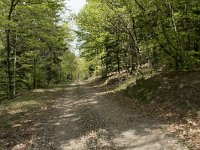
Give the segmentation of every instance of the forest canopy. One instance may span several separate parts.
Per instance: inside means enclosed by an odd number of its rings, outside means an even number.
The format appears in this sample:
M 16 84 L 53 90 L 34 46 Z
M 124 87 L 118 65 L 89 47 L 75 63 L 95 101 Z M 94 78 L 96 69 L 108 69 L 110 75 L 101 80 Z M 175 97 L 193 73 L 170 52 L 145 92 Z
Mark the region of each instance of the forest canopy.
M 46 86 L 52 83 L 57 83 L 63 80 L 66 80 L 66 75 L 70 72 L 65 69 L 67 61 L 71 61 L 75 58 L 73 53 L 69 51 L 70 46 L 69 44 L 72 39 L 71 32 L 69 28 L 68 22 L 61 17 L 62 11 L 65 9 L 64 0 L 50 0 L 46 1 L 42 0 L 5 0 L 0 2 L 0 71 L 0 98 L 6 97 L 10 98 L 15 96 L 16 94 L 24 89 L 32 89 Z M 70 58 L 63 60 L 66 55 L 70 56 Z M 69 66 L 73 68 L 73 65 Z
M 79 28 L 75 31 L 80 43 L 77 47 L 79 49 L 80 57 L 76 56 L 70 49 L 70 43 L 73 39 L 72 31 L 69 26 L 69 20 L 64 20 L 61 16 L 65 7 L 65 0 L 50 0 L 46 1 L 40 0 L 5 0 L 0 2 L 0 99 L 5 97 L 10 98 L 14 97 L 17 93 L 25 89 L 33 89 L 47 86 L 50 84 L 56 84 L 66 80 L 83 79 L 93 75 L 99 75 L 105 77 L 114 72 L 125 72 L 132 74 L 139 71 L 142 66 L 148 64 L 153 70 L 162 69 L 173 70 L 177 71 L 184 70 L 190 70 L 199 68 L 200 64 L 200 4 L 198 0 L 134 0 L 130 1 L 124 0 L 87 0 L 87 3 L 78 15 L 72 15 Z
M 159 68 L 171 69 L 177 71 L 186 69 L 188 70 L 198 68 L 200 64 L 200 4 L 198 0 L 134 0 L 130 1 L 124 0 L 87 0 L 88 3 L 78 16 L 76 18 L 79 29 L 77 32 L 80 41 L 83 41 L 80 47 L 81 55 L 93 63 L 94 68 L 98 74 L 101 74 L 106 77 L 110 72 L 117 72 L 126 71 L 132 74 L 134 71 L 139 69 L 142 65 L 147 63 L 154 69 L 161 69 Z

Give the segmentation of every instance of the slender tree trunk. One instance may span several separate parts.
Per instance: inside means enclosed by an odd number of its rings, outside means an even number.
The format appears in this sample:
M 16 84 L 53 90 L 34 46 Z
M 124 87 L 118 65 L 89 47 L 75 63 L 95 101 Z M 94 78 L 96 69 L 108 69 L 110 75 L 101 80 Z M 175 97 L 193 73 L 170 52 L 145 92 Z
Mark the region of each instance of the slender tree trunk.
M 174 56 L 175 66 L 175 70 L 178 71 L 180 67 L 179 66 L 179 60 L 177 56 L 175 58 Z
M 153 61 L 152 65 L 154 69 L 157 69 L 158 64 L 158 60 L 156 51 L 154 49 L 153 52 Z
M 107 51 L 106 54 L 106 61 L 105 68 L 106 66 L 105 71 L 105 78 L 109 77 L 108 76 L 108 62 L 109 56 Z
M 139 65 L 136 67 L 140 67 L 141 65 L 140 48 L 139 50 L 139 48 L 137 35 L 136 31 L 135 18 L 133 17 L 131 17 L 132 21 L 132 29 L 133 35 L 132 33 L 133 38 L 134 42 L 133 40 L 134 44 L 134 47 L 133 47 L 136 54 L 137 61 L 137 65 Z
M 33 89 L 37 88 L 36 87 L 36 61 L 34 57 L 33 62 Z
M 6 52 L 7 56 L 6 54 L 7 68 L 7 94 L 8 98 L 12 98 L 15 94 L 15 90 L 13 93 L 12 77 L 11 64 L 10 56 L 11 58 L 11 31 L 10 29 L 6 29 L 5 34 L 6 32 Z M 10 0 L 10 6 L 8 16 L 7 18 L 9 22 L 10 21 L 12 20 L 12 15 L 15 7 L 19 2 L 21 0 L 14 1 L 16 0 Z
M 104 76 L 103 63 L 103 57 L 101 55 L 101 72 L 102 78 Z
M 129 66 L 129 62 L 126 60 L 130 60 L 129 59 L 125 51 L 124 52 L 125 60 L 125 64 L 126 70 L 128 74 L 131 74 L 129 68 L 130 70 Z
M 173 16 L 174 12 L 172 4 L 169 3 L 169 8 L 171 12 L 170 11 L 171 15 L 171 19 L 173 28 L 176 34 L 177 32 L 177 28 L 175 20 Z
M 119 51 L 118 49 L 116 53 L 117 59 L 117 66 L 118 72 L 120 75 L 120 60 L 119 55 Z
M 173 4 L 169 3 L 169 7 L 171 12 L 171 18 L 172 24 L 176 38 L 177 40 L 176 39 L 177 44 L 177 48 L 176 57 L 177 61 L 176 59 L 176 69 L 182 69 L 183 64 L 182 55 L 182 51 L 183 49 L 180 38 L 178 34 L 177 27 L 173 14 L 174 14 L 174 10 L 172 5 Z
M 135 50 L 134 52 L 133 48 L 134 50 L 133 43 L 130 43 L 129 48 L 130 46 L 130 76 L 132 74 L 135 69 L 134 61 L 135 55 Z
M 59 78 L 60 82 L 62 79 L 62 70 L 61 63 L 59 63 Z
M 16 48 L 17 36 L 17 32 L 16 34 L 16 38 L 14 50 L 14 58 L 13 71 L 13 95 L 15 98 L 16 92 L 16 65 L 17 59 Z
M 8 86 L 8 96 L 9 98 L 12 97 L 12 77 L 11 68 L 10 55 L 11 51 L 10 40 L 10 35 L 11 31 L 12 30 L 8 29 L 6 31 L 6 43 L 7 43 L 6 47 L 7 57 L 6 55 L 7 59 L 7 78 L 8 84 L 7 82 Z M 10 4 L 10 8 L 8 16 L 8 20 L 9 22 L 12 18 L 13 1 L 11 0 Z
M 10 40 L 10 32 L 9 28 L 6 32 L 6 39 L 7 45 L 6 49 L 7 55 L 6 57 L 7 61 L 7 80 L 8 84 L 7 82 L 8 88 L 8 93 L 7 93 L 9 98 L 12 97 L 12 75 L 11 68 L 10 55 L 11 51 Z

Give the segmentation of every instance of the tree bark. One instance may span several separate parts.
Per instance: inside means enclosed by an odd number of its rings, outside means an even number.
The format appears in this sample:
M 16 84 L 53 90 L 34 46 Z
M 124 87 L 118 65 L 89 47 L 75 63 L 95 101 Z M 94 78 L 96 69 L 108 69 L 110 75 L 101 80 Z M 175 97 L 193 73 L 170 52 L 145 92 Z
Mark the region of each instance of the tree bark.
M 6 32 L 6 52 L 7 56 L 6 54 L 7 68 L 7 94 L 8 98 L 12 98 L 14 96 L 13 87 L 12 78 L 11 63 L 10 56 L 11 58 L 11 29 L 7 28 L 9 29 L 6 29 L 5 34 Z M 8 21 L 12 21 L 12 18 L 13 12 L 16 6 L 20 1 L 21 0 L 10 0 L 10 6 L 9 10 L 8 17 L 7 16 Z
M 15 98 L 16 92 L 16 72 L 17 74 L 16 70 L 17 56 L 16 51 L 17 51 L 16 47 L 17 37 L 17 31 L 16 34 L 15 44 L 14 51 L 14 57 L 13 70 L 13 95 Z
M 33 89 L 37 88 L 36 87 L 36 61 L 37 60 L 33 59 Z
M 119 75 L 120 73 L 120 60 L 119 55 L 119 51 L 118 49 L 116 53 L 117 59 L 117 63 L 118 69 L 117 67 L 118 70 Z
M 8 29 L 6 31 L 6 50 L 7 54 L 6 58 L 7 62 L 7 80 L 8 90 L 7 95 L 9 98 L 12 97 L 12 75 L 11 68 L 10 55 L 11 51 L 10 38 L 11 31 L 12 30 Z M 13 7 L 14 1 L 12 0 L 10 2 L 10 8 L 7 20 L 10 21 L 12 20 Z

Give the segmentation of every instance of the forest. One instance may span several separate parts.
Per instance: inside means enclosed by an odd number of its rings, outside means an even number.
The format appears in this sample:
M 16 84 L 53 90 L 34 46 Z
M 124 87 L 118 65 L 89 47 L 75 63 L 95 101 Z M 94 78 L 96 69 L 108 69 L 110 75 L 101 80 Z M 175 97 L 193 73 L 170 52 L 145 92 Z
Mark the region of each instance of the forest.
M 131 149 L 157 149 L 198 150 L 200 146 L 200 91 L 200 0 L 86 0 L 86 3 L 78 14 L 69 12 L 66 0 L 0 0 L 0 150 L 53 149 L 97 150 L 106 149 L 110 150 Z M 76 28 L 72 27 L 71 22 L 75 23 Z M 72 48 L 75 42 L 76 47 Z M 78 0 L 73 1 L 78 4 Z
M 50 84 L 55 84 L 65 80 L 72 77 L 72 72 L 76 72 L 76 59 L 73 53 L 69 51 L 69 44 L 73 38 L 69 29 L 68 21 L 62 19 L 61 14 L 64 8 L 64 0 L 50 0 L 46 1 L 38 0 L 1 0 L 0 3 L 0 70 L 0 99 L 5 98 L 13 98 L 18 93 L 28 89 L 32 89 L 44 87 Z
M 154 70 L 162 69 L 179 71 L 184 70 L 192 70 L 199 67 L 200 53 L 200 8 L 198 0 L 187 1 L 189 0 L 165 1 L 154 0 L 148 1 L 139 1 L 137 0 L 128 2 L 124 0 L 88 0 L 87 5 L 78 15 L 74 17 L 79 28 L 76 33 L 81 44 L 77 47 L 80 51 L 80 56 L 87 60 L 88 64 L 88 71 L 83 71 L 90 74 L 99 75 L 106 77 L 113 72 L 127 72 L 131 74 L 138 71 L 142 65 L 147 64 Z M 70 42 L 73 38 L 67 20 L 63 21 L 59 14 L 64 8 L 64 4 L 62 0 L 56 1 L 52 0 L 45 2 L 38 0 L 29 1 L 25 0 L 5 0 L 0 3 L 1 10 L 0 19 L 2 20 L 0 26 L 0 34 L 1 38 L 0 45 L 0 85 L 0 97 L 14 97 L 16 93 L 25 89 L 33 89 L 46 86 L 50 84 L 54 84 L 67 79 L 78 68 L 74 64 L 76 57 L 70 50 Z
M 191 70 L 199 67 L 199 61 L 200 57 L 199 53 L 200 49 L 200 5 L 198 0 L 166 0 L 162 1 L 158 0 L 135 0 L 131 1 L 121 0 L 88 0 L 88 4 L 77 17 L 77 23 L 80 29 L 77 32 L 80 41 L 83 41 L 80 47 L 81 55 L 88 60 L 93 62 L 93 69 L 98 73 L 102 72 L 102 76 L 106 76 L 112 72 L 117 72 L 126 71 L 131 74 L 139 69 L 143 65 L 147 63 L 150 64 L 153 69 L 164 69 L 177 71 L 186 70 Z

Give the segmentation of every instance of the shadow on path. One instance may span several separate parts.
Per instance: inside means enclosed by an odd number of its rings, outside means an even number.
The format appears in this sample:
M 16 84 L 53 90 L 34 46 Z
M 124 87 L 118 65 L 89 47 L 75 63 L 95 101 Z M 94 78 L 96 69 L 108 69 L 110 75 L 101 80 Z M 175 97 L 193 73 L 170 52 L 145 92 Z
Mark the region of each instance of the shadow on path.
M 2 149 L 16 149 L 21 146 L 21 149 L 33 149 L 58 149 L 75 150 L 88 149 L 92 150 L 105 149 L 112 149 L 127 150 L 131 149 L 146 150 L 152 149 L 153 150 L 161 149 L 172 150 L 183 150 L 187 148 L 180 146 L 175 138 L 166 134 L 161 128 L 163 124 L 158 120 L 149 116 L 145 116 L 128 106 L 122 105 L 117 101 L 123 101 L 124 97 L 119 93 L 110 93 L 99 87 L 92 86 L 85 84 L 73 84 L 63 89 L 50 89 L 46 91 L 41 90 L 33 91 L 33 95 L 36 93 L 40 95 L 40 101 L 44 99 L 48 100 L 48 105 L 44 107 L 36 107 L 24 113 L 11 114 L 2 117 L 9 118 L 12 122 L 8 129 L 6 128 L 2 128 L 1 139 L 0 144 Z M 35 95 L 33 98 L 37 98 Z M 15 119 L 20 117 L 20 119 Z

